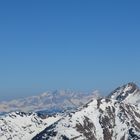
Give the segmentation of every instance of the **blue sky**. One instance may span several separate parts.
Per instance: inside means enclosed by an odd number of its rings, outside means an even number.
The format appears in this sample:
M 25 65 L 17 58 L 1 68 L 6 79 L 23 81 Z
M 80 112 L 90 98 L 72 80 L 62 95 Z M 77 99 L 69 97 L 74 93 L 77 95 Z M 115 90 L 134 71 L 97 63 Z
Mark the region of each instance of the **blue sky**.
M 9 1 L 11 0 L 3 1 L 0 1 L 0 99 L 15 98 L 41 93 L 49 89 L 67 89 L 83 90 L 98 89 L 105 94 L 120 85 L 129 81 L 133 81 L 139 84 L 140 80 L 140 7 L 139 9 L 140 1 L 138 0 L 133 1 L 131 0 L 118 0 L 114 1 L 110 0 L 88 0 L 90 1 L 82 0 L 26 0 L 22 1 L 16 0 Z

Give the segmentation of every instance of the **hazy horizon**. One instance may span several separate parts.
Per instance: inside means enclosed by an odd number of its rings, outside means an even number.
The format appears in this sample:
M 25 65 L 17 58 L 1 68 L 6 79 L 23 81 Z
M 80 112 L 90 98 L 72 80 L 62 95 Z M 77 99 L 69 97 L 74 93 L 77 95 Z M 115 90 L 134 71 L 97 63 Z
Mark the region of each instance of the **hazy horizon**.
M 140 1 L 123 1 L 119 0 L 117 1 L 103 0 L 99 1 L 71 0 L 72 1 L 59 0 L 27 1 L 28 0 L 22 1 L 15 0 L 11 1 L 0 1 L 0 62 L 1 65 L 0 70 L 0 99 L 8 99 L 31 96 L 35 94 L 39 94 L 48 90 L 63 89 L 88 90 L 99 90 L 103 94 L 107 94 L 117 87 L 130 82 L 134 82 L 140 86 L 140 65 L 139 67 L 140 58 L 139 54 L 140 50 L 140 9 L 139 7 Z

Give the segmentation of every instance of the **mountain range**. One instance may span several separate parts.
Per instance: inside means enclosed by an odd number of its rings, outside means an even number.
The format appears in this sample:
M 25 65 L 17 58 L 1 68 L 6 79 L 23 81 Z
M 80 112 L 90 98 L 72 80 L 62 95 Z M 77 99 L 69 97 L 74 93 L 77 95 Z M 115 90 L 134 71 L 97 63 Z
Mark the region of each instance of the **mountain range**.
M 99 91 L 83 92 L 79 91 L 65 90 L 51 90 L 53 91 L 48 91 L 42 94 L 25 98 L 10 100 L 12 101 L 1 101 L 0 104 L 0 113 L 12 112 L 12 111 L 31 112 L 45 112 L 51 114 L 53 114 L 57 112 L 61 112 L 65 110 L 76 108 L 86 103 L 92 98 L 96 98 L 100 97 L 100 95 Z
M 88 103 L 86 103 L 69 112 L 65 112 L 56 114 L 51 116 L 41 115 L 34 113 L 28 113 L 14 112 L 0 117 L 0 140 L 5 140 L 9 139 L 14 140 L 56 140 L 140 140 L 140 89 L 135 83 L 129 83 L 120 87 L 119 87 L 112 92 L 106 97 L 102 98 L 103 97 L 97 98 L 91 98 Z

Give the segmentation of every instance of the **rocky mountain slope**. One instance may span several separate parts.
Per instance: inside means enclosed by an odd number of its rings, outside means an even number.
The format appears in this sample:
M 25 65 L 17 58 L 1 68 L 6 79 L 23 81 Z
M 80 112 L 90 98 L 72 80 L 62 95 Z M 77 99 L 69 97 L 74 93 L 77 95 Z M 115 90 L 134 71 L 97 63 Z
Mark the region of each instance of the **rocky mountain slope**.
M 98 98 L 99 94 L 99 92 L 98 91 L 88 92 L 79 92 L 68 90 L 56 90 L 54 91 L 49 91 L 37 96 L 33 96 L 21 99 L 18 99 L 10 101 L 1 101 L 0 104 L 0 111 L 1 113 L 5 112 L 18 111 L 26 112 L 33 111 L 33 112 L 42 110 L 47 112 L 48 113 L 53 113 L 73 108 L 76 108 L 86 103 L 92 98 Z
M 58 115 L 52 116 L 40 116 L 35 113 L 29 113 L 17 112 L 13 112 L 6 115 L 0 117 L 0 140 L 29 140 L 31 139 L 37 134 L 41 131 L 43 130 L 48 126 L 49 126 L 60 119 L 62 117 Z
M 34 137 L 33 140 L 139 140 L 140 138 L 140 108 L 136 105 L 135 104 L 135 100 L 137 104 L 138 98 L 139 97 L 140 99 L 139 88 L 133 83 L 127 83 L 129 84 L 123 86 L 119 88 L 113 92 L 105 99 L 95 99 L 91 101 L 87 104 L 80 108 L 76 111 L 69 114 L 45 129 L 39 134 Z M 131 102 L 130 96 L 133 100 Z
M 124 85 L 121 87 L 119 87 L 111 93 L 108 97 L 108 98 L 114 99 L 120 101 L 122 101 L 126 103 L 138 105 L 140 104 L 140 91 L 139 87 L 135 84 L 133 83 L 129 83 L 125 85 Z

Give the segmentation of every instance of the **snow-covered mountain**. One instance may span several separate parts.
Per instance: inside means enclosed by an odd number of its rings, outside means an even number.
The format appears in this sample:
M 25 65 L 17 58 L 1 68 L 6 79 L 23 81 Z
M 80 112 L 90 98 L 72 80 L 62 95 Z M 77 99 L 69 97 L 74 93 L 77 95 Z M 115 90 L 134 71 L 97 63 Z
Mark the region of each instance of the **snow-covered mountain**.
M 76 109 L 71 112 L 66 113 L 53 116 L 40 116 L 35 113 L 27 113 L 29 114 L 18 112 L 14 112 L 9 114 L 5 116 L 1 116 L 0 123 L 0 140 L 7 140 L 8 138 L 12 140 L 71 140 L 140 140 L 140 116 L 139 97 L 140 99 L 139 88 L 133 83 L 130 83 L 118 88 L 105 98 L 96 99 L 92 97 L 89 102 Z
M 80 110 L 77 111 L 69 114 L 65 117 L 56 122 L 52 125 L 48 127 L 35 137 L 34 136 L 33 140 L 136 140 L 140 139 L 140 110 L 135 106 L 122 103 L 119 102 L 114 100 L 104 99 L 100 99 L 102 100 L 93 100 Z
M 129 83 L 125 85 L 124 85 L 121 87 L 119 87 L 111 93 L 108 97 L 109 98 L 114 99 L 120 101 L 122 101 L 126 103 L 136 104 L 136 105 L 140 104 L 140 90 L 139 88 L 135 83 L 131 82 L 132 83 Z
M 0 140 L 31 140 L 35 135 L 44 130 L 44 129 L 60 119 L 61 117 L 60 115 L 50 116 L 38 116 L 38 114 L 34 113 L 29 113 L 17 112 L 13 112 L 6 115 L 0 117 Z
M 53 91 L 49 91 L 37 96 L 33 96 L 25 98 L 9 101 L 1 101 L 0 104 L 0 112 L 5 112 L 18 111 L 27 112 L 31 111 L 33 112 L 42 110 L 47 112 L 48 113 L 59 112 L 72 108 L 76 108 L 86 103 L 92 98 L 97 98 L 100 96 L 98 91 L 88 92 L 80 92 L 68 90 L 57 90 Z
M 92 100 L 87 104 L 80 108 L 76 111 L 69 114 L 45 129 L 39 134 L 34 137 L 33 140 L 139 140 L 140 138 L 140 109 L 137 105 L 136 107 L 134 100 L 138 103 L 136 98 L 138 98 L 138 94 L 140 96 L 138 91 L 139 91 L 138 87 L 134 84 L 133 83 L 129 83 L 129 84 L 123 86 L 119 88 L 113 92 L 105 99 L 94 99 Z M 130 97 L 130 95 L 133 100 L 133 102 L 131 102 Z

